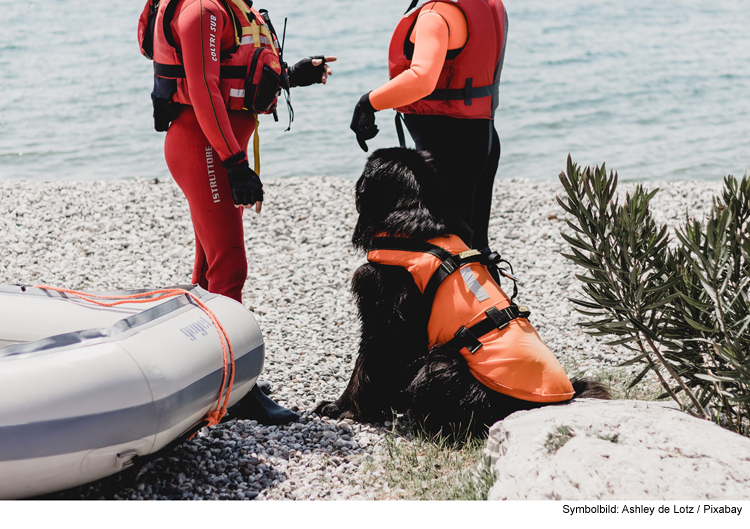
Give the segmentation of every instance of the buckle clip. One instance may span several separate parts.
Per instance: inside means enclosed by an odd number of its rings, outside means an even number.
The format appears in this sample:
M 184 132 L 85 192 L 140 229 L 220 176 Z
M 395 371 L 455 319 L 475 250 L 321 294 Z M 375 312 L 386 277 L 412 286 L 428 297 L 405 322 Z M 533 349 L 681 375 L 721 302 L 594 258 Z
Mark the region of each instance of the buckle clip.
M 476 353 L 483 345 L 464 325 L 455 333 L 454 337 L 459 338 L 463 343 L 464 341 L 463 347 L 466 347 L 470 352 L 472 354 Z
M 441 264 L 441 268 L 443 268 L 448 275 L 452 274 L 458 268 L 452 260 L 446 260 Z
M 511 321 L 517 317 L 513 310 L 512 305 L 503 309 L 499 309 L 496 307 L 492 307 L 484 312 L 493 322 L 498 330 L 501 330 L 508 326 Z

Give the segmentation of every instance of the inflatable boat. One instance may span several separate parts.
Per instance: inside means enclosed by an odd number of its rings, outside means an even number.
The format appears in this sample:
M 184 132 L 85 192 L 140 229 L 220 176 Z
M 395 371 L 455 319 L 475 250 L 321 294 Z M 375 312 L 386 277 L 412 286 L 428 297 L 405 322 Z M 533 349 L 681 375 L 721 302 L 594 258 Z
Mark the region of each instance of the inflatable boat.
M 104 298 L 130 296 L 146 296 L 138 305 L 100 306 L 63 292 L 20 286 L 0 286 L 0 499 L 32 497 L 84 484 L 108 476 L 132 465 L 136 457 L 151 454 L 198 429 L 222 400 L 230 407 L 248 393 L 261 373 L 264 360 L 264 341 L 253 315 L 237 301 L 210 293 L 194 285 L 169 288 L 186 291 L 165 299 L 145 291 L 90 293 Z M 212 318 L 217 319 L 232 347 L 235 369 L 225 363 L 226 350 Z

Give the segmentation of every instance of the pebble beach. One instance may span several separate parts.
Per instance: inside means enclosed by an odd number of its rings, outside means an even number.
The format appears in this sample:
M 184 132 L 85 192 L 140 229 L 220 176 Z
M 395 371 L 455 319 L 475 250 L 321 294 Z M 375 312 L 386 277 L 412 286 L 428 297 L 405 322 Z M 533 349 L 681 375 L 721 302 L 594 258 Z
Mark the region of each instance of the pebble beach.
M 387 487 L 377 462 L 386 456 L 382 445 L 391 425 L 374 425 L 320 418 L 310 412 L 317 401 L 336 399 L 348 382 L 358 347 L 358 321 L 348 285 L 355 269 L 366 260 L 351 248 L 350 237 L 356 220 L 353 180 L 321 177 L 268 180 L 262 215 L 245 212 L 244 223 L 249 272 L 243 295 L 244 304 L 258 319 L 267 348 L 263 379 L 271 383 L 273 400 L 302 414 L 298 422 L 284 426 L 263 426 L 254 421 L 238 420 L 200 431 L 196 438 L 132 471 L 48 496 L 61 499 L 195 499 L 271 500 L 400 499 L 405 492 Z M 193 232 L 186 201 L 174 181 L 138 180 L 51 182 L 0 180 L 0 283 L 46 284 L 81 290 L 116 290 L 189 284 L 194 250 Z M 519 302 L 531 306 L 533 324 L 570 374 L 589 375 L 614 367 L 626 358 L 623 353 L 594 341 L 575 324 L 579 319 L 570 300 L 580 290 L 575 267 L 559 254 L 568 249 L 560 234 L 566 216 L 554 197 L 563 190 L 556 182 L 515 179 L 496 181 L 489 238 L 519 276 Z M 674 226 L 684 219 L 686 210 L 699 220 L 711 205 L 711 197 L 721 189 L 721 182 L 687 181 L 643 185 L 661 189 L 651 204 L 656 220 Z M 619 188 L 620 199 L 633 184 L 623 183 Z

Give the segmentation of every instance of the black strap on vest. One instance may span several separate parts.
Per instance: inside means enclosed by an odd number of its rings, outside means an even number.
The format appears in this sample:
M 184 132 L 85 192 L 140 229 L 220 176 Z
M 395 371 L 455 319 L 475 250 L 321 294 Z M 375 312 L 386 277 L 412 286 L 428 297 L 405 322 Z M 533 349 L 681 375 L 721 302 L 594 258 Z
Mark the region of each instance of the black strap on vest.
M 177 79 L 181 79 L 186 77 L 185 71 L 183 65 L 175 64 L 172 65 L 168 64 L 158 63 L 154 61 L 154 74 L 159 77 Z M 246 79 L 247 75 L 247 66 L 235 65 L 222 65 L 220 68 L 220 77 L 224 79 Z
M 176 43 L 171 28 L 171 23 L 175 15 L 178 2 L 177 0 L 172 0 L 165 9 L 163 19 L 163 32 L 166 40 L 171 47 L 176 48 Z
M 400 237 L 374 237 L 372 241 L 372 250 L 407 251 L 421 253 L 428 253 L 436 257 L 441 261 L 441 265 L 434 271 L 425 288 L 423 294 L 429 306 L 432 306 L 437 289 L 447 277 L 464 265 L 477 262 L 487 267 L 495 280 L 500 284 L 499 278 L 500 274 L 514 282 L 514 292 L 510 299 L 514 300 L 518 292 L 516 283 L 518 279 L 514 276 L 510 263 L 502 258 L 497 252 L 480 251 L 472 249 L 457 254 L 453 254 L 439 246 L 426 242 Z M 501 262 L 510 266 L 510 272 L 500 267 Z
M 504 329 L 513 319 L 520 318 L 528 318 L 530 312 L 529 307 L 512 304 L 504 309 L 497 309 L 497 307 L 492 307 L 485 312 L 487 318 L 468 328 L 462 326 L 455 334 L 454 338 L 448 341 L 443 347 L 450 347 L 459 350 L 465 346 L 473 355 L 483 346 L 479 339 L 490 332 L 496 329 Z
M 467 78 L 464 89 L 437 89 L 427 96 L 424 97 L 423 100 L 446 100 L 450 101 L 457 100 L 464 100 L 466 106 L 472 106 L 472 99 L 477 99 L 495 95 L 499 89 L 499 79 L 491 85 L 479 87 L 473 87 L 473 78 Z
M 396 111 L 395 124 L 400 148 L 406 148 L 405 136 L 403 126 L 404 118 L 402 113 Z
M 481 262 L 483 256 L 478 250 L 468 250 L 442 260 L 442 263 L 433 274 L 425 287 L 424 294 L 431 306 L 438 288 L 443 281 L 454 272 L 463 266 L 470 263 Z
M 447 342 L 444 346 L 456 347 L 456 351 L 465 347 L 473 354 L 481 348 L 482 344 L 478 339 L 495 329 L 504 329 L 514 318 L 528 318 L 530 311 L 527 306 L 519 306 L 512 302 L 517 294 L 516 279 L 514 275 L 499 267 L 499 263 L 511 264 L 501 258 L 497 252 L 482 252 L 471 249 L 457 254 L 453 254 L 437 245 L 422 241 L 399 237 L 376 237 L 372 239 L 373 250 L 383 250 L 406 251 L 431 254 L 441 260 L 441 264 L 432 275 L 423 293 L 428 306 L 432 306 L 438 287 L 449 276 L 464 265 L 476 262 L 488 267 L 492 273 L 495 268 L 500 274 L 514 281 L 514 294 L 511 298 L 511 306 L 501 309 L 492 307 L 485 311 L 487 318 L 468 328 L 462 326 L 455 334 L 454 338 Z

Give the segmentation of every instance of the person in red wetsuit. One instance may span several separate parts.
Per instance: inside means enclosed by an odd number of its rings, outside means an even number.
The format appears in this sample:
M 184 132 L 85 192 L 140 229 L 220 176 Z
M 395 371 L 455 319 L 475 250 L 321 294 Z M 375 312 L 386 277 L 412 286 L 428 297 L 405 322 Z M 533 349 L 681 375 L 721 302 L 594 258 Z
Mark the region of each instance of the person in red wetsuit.
M 376 136 L 375 112 L 392 107 L 401 113 L 418 150 L 429 151 L 440 177 L 450 194 L 453 211 L 473 229 L 472 247 L 488 251 L 488 235 L 492 190 L 500 156 L 500 143 L 494 124 L 494 115 L 498 102 L 498 89 L 504 57 L 507 29 L 507 17 L 501 0 L 414 0 L 394 32 L 389 49 L 389 82 L 362 96 L 354 111 L 351 126 L 363 150 L 367 151 L 366 141 Z
M 244 207 L 253 207 L 260 214 L 263 198 L 263 187 L 258 174 L 249 167 L 246 148 L 256 126 L 256 113 L 248 109 L 245 81 L 258 50 L 266 48 L 271 58 L 267 65 L 275 67 L 283 82 L 288 73 L 281 70 L 278 41 L 269 22 L 246 0 L 149 0 L 141 17 L 139 35 L 144 53 L 143 39 L 150 29 L 153 36 L 152 53 L 155 65 L 155 82 L 153 94 L 155 126 L 157 130 L 166 130 L 165 155 L 169 171 L 187 198 L 195 233 L 196 249 L 192 281 L 211 292 L 221 294 L 239 301 L 247 274 L 242 217 Z M 316 83 L 325 83 L 332 72 L 327 63 L 335 61 L 335 57 L 306 58 L 288 69 L 289 86 L 305 86 Z
M 166 131 L 165 156 L 169 171 L 187 198 L 195 234 L 196 250 L 192 281 L 210 292 L 225 295 L 240 302 L 247 271 L 242 218 L 244 208 L 253 207 L 260 214 L 264 196 L 261 178 L 248 164 L 246 147 L 257 125 L 257 113 L 273 113 L 280 89 L 326 82 L 331 70 L 327 64 L 336 60 L 333 56 L 308 57 L 288 68 L 283 62 L 277 37 L 266 14 L 253 8 L 253 1 L 242 0 L 148 0 L 139 22 L 139 41 L 143 54 L 154 60 L 154 87 L 153 94 L 155 130 Z M 241 402 L 229 410 L 231 415 L 258 420 L 265 424 L 283 424 L 297 419 L 297 414 L 276 404 L 259 389 L 260 381 Z

